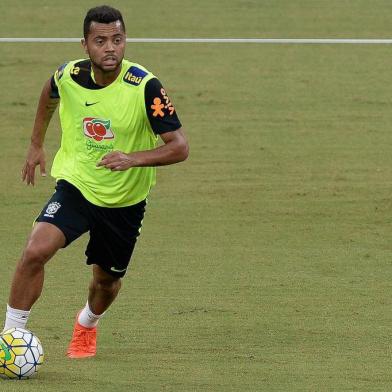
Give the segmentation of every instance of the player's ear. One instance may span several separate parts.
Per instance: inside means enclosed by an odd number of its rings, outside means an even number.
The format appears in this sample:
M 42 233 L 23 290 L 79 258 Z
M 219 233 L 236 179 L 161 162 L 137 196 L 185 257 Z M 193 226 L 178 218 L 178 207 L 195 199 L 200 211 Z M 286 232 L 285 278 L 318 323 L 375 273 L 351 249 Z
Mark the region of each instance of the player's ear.
M 81 44 L 86 54 L 88 54 L 87 46 L 86 41 L 83 37 L 81 40 Z

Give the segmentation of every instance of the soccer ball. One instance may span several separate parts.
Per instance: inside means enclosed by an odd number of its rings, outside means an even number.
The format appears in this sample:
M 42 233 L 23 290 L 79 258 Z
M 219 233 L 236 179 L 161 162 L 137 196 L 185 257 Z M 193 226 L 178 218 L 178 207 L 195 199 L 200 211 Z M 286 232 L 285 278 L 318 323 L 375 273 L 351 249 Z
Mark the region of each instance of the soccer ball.
M 43 362 L 44 358 L 43 348 L 39 339 L 31 332 L 25 329 L 19 328 L 12 328 L 3 332 L 0 336 L 0 378 L 21 379 L 26 379 L 34 376 Z

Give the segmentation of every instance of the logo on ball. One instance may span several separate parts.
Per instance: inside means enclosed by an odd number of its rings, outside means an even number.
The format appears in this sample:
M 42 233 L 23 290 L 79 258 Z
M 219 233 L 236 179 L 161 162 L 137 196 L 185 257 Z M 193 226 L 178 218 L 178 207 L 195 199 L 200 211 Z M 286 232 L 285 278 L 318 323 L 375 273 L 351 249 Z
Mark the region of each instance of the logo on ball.
M 110 127 L 111 127 L 111 120 L 105 120 L 91 117 L 83 118 L 83 129 L 84 135 L 97 141 L 101 141 L 104 139 L 114 139 L 114 134 Z

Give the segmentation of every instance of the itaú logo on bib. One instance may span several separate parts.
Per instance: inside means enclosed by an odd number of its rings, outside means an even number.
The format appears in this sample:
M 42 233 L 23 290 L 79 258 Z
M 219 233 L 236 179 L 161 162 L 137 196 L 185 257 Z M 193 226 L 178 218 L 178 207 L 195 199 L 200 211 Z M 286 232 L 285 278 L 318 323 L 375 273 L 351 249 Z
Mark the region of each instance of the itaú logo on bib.
M 109 120 L 105 120 L 91 117 L 83 118 L 83 129 L 84 135 L 97 141 L 101 141 L 104 139 L 114 139 L 114 134 L 110 127 L 112 122 Z

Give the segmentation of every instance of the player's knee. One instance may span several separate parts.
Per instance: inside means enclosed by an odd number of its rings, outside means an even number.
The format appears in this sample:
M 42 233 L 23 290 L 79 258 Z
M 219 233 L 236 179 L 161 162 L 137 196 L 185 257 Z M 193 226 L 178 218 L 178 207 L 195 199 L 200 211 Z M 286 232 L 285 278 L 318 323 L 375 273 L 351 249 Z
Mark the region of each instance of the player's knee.
M 51 257 L 51 253 L 46 247 L 41 245 L 34 242 L 29 241 L 23 253 L 20 265 L 21 268 L 29 268 L 38 269 L 43 268 L 47 260 Z

